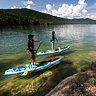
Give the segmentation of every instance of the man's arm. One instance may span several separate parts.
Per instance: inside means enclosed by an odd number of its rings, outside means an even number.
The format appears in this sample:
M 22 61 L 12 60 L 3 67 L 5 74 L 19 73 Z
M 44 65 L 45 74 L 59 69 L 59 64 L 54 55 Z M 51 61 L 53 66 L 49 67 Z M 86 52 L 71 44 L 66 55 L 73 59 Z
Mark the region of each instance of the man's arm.
M 36 51 L 38 50 L 36 50 L 31 47 L 30 48 L 31 50 Z
M 35 41 L 33 42 L 38 42 L 42 43 L 42 41 L 33 40 Z

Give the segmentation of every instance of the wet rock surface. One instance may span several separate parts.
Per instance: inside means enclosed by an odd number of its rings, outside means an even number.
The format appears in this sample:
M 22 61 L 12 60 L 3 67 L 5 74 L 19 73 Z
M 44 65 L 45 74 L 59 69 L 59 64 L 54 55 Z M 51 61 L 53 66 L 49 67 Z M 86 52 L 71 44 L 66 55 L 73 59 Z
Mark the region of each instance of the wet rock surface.
M 48 96 L 96 96 L 96 71 L 94 71 L 88 70 L 90 71 L 82 72 L 78 73 L 67 78 L 62 81 L 54 88 L 47 94 L 45 95 Z

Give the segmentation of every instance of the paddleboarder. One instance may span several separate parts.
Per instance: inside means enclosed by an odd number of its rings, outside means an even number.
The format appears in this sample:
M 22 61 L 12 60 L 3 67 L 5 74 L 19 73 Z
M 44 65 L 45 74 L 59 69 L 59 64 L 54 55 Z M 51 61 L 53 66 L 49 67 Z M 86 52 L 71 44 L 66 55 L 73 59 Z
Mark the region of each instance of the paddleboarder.
M 30 57 L 32 60 L 31 62 L 33 67 L 38 67 L 36 66 L 35 57 L 35 53 L 37 53 L 37 50 L 34 49 L 34 42 L 38 42 L 42 43 L 42 41 L 37 41 L 33 39 L 34 35 L 29 34 L 28 37 L 28 50 Z
M 55 35 L 55 31 L 52 31 L 52 40 L 51 38 L 52 45 L 52 49 L 54 52 L 54 43 L 56 39 L 58 41 Z

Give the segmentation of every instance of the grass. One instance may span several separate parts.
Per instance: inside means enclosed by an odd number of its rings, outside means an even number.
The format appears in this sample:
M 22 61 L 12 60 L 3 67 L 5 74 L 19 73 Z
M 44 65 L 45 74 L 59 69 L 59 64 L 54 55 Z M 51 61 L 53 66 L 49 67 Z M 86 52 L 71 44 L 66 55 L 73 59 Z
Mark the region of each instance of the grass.
M 52 66 L 43 70 L 33 72 L 29 72 L 28 76 L 22 77 L 21 74 L 12 75 L 8 76 L 4 76 L 4 73 L 7 69 L 23 65 L 30 63 L 30 59 L 27 53 L 27 52 L 13 56 L 9 56 L 4 59 L 0 59 L 0 95 L 5 96 L 14 96 L 14 95 L 18 96 L 22 95 L 23 96 L 31 95 L 36 96 L 42 96 L 46 94 L 47 93 L 61 81 L 67 77 L 68 77 L 78 72 L 85 71 L 91 68 L 90 66 L 92 62 L 96 60 L 96 51 L 93 52 L 89 51 L 77 50 L 70 48 L 70 49 L 63 52 L 58 53 L 50 55 L 38 56 L 36 56 L 36 61 L 42 61 L 47 59 L 47 60 L 51 58 L 55 58 L 60 56 L 64 56 L 64 59 L 58 64 L 54 66 Z

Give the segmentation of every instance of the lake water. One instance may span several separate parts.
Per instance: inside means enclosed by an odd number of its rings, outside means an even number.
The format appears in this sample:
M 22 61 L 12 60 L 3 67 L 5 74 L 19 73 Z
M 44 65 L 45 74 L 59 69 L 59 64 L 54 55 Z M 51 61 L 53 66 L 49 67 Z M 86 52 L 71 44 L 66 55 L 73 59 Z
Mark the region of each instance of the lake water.
M 94 51 L 95 50 L 96 52 L 96 25 L 91 25 L 81 24 L 83 25 L 77 24 L 79 25 L 60 25 L 44 26 L 20 26 L 4 27 L 0 27 L 0 57 L 6 55 L 6 56 L 8 55 L 21 53 L 25 51 L 27 47 L 27 45 L 28 37 L 27 39 L 28 34 L 34 34 L 35 36 L 34 35 L 34 40 L 39 40 L 43 41 L 42 46 L 39 48 L 43 50 L 51 49 L 51 41 L 50 43 L 51 38 L 51 34 L 53 30 L 56 32 L 56 37 L 58 38 L 58 42 L 55 42 L 55 48 L 59 47 L 63 47 L 67 45 L 69 45 L 74 48 L 80 50 L 86 50 L 84 51 L 90 50 Z M 38 43 L 36 43 L 35 46 L 35 48 L 40 44 Z
M 74 25 L 59 25 L 41 26 L 16 26 L 0 27 L 0 61 L 2 63 L 1 61 L 6 61 L 6 65 L 7 63 L 6 59 L 8 60 L 9 56 L 11 58 L 9 59 L 19 58 L 18 54 L 22 56 L 27 54 L 28 56 L 27 50 L 26 52 L 28 39 L 28 34 L 32 34 L 35 35 L 34 38 L 34 40 L 39 40 L 43 42 L 41 46 L 40 47 L 39 51 L 45 51 L 51 49 L 51 41 L 50 43 L 52 31 L 54 31 L 56 32 L 56 36 L 58 40 L 58 43 L 56 40 L 55 44 L 55 48 L 61 47 L 65 47 L 65 46 L 69 45 L 71 46 L 70 50 L 75 50 L 75 54 L 72 55 L 73 59 L 72 60 L 78 57 L 78 62 L 81 60 L 82 62 L 82 58 L 86 60 L 87 61 L 96 61 L 95 57 L 96 55 L 96 25 L 90 24 L 76 24 L 78 25 L 72 24 Z M 39 43 L 35 43 L 35 50 L 38 47 Z M 26 61 L 28 59 L 29 59 L 27 55 Z M 77 61 L 76 59 L 74 62 L 75 64 Z M 11 59 L 10 62 L 12 62 Z M 15 56 L 16 56 L 18 57 L 14 57 Z M 87 59 L 85 58 L 88 57 Z M 75 57 L 76 55 L 77 57 Z
M 90 24 L 73 24 L 71 25 L 60 25 L 40 26 L 14 26 L 0 27 L 0 77 L 0 94 L 4 94 L 11 93 L 8 95 L 11 96 L 10 94 L 16 94 L 19 92 L 25 91 L 26 87 L 27 89 L 26 85 L 32 85 L 31 91 L 28 92 L 32 92 L 31 93 L 38 89 L 38 87 L 42 85 L 49 80 L 52 84 L 47 85 L 48 89 L 51 89 L 56 85 L 62 80 L 67 77 L 83 70 L 83 71 L 88 69 L 93 61 L 96 61 L 96 25 Z M 56 36 L 58 40 L 58 42 L 55 42 L 55 48 L 62 47 L 66 47 L 64 46 L 70 45 L 71 47 L 70 49 L 63 52 L 60 52 L 53 55 L 52 54 L 41 56 L 36 56 L 36 60 L 39 61 L 48 60 L 46 59 L 55 58 L 60 56 L 64 56 L 64 59 L 57 65 L 53 67 L 43 71 L 33 72 L 28 73 L 28 76 L 24 77 L 21 77 L 21 74 L 8 76 L 4 76 L 4 72 L 10 68 L 11 68 L 24 65 L 27 64 L 29 64 L 31 60 L 30 59 L 26 50 L 27 48 L 28 34 L 34 34 L 34 40 L 40 40 L 43 42 L 41 46 L 40 47 L 39 51 L 44 51 L 50 49 L 51 49 L 51 44 L 50 39 L 51 41 L 51 35 L 52 31 L 54 31 L 56 32 Z M 38 47 L 39 43 L 35 43 L 35 49 Z M 50 85 L 55 85 L 51 88 Z M 54 77 L 51 79 L 49 78 Z M 52 82 L 53 79 L 53 84 Z

